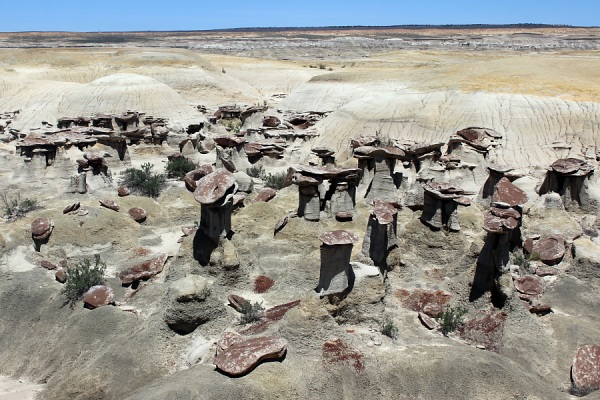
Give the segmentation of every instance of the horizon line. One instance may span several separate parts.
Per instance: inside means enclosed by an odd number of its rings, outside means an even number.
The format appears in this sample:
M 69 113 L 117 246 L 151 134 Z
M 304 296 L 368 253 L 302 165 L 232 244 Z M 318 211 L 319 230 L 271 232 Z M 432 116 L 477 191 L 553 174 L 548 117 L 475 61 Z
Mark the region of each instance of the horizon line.
M 419 30 L 420 29 L 443 28 L 460 29 L 477 27 L 485 29 L 508 28 L 528 28 L 532 29 L 543 28 L 567 28 L 571 29 L 586 28 L 600 28 L 600 26 L 583 26 L 563 24 L 523 23 L 491 24 L 485 24 L 471 23 L 469 24 L 413 24 L 391 25 L 345 25 L 315 26 L 247 27 L 208 29 L 160 30 L 104 31 L 69 31 L 49 30 L 45 31 L 41 30 L 5 31 L 0 32 L 5 34 L 8 33 L 79 33 L 83 34 L 90 33 L 167 33 L 194 32 L 219 32 L 242 31 L 294 30 L 329 30 L 333 29 L 338 30 L 369 29 L 395 29 L 399 28 Z

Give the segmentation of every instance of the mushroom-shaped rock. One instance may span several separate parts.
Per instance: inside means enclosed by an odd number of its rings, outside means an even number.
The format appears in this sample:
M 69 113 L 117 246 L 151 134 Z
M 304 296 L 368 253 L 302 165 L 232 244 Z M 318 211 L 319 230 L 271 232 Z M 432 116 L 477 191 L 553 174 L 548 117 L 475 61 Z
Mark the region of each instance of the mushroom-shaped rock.
M 214 360 L 214 363 L 218 370 L 230 376 L 241 376 L 251 371 L 261 362 L 267 360 L 280 360 L 285 356 L 287 349 L 287 342 L 285 339 L 273 336 L 266 336 L 264 337 L 259 337 L 233 343 L 232 345 L 219 351 Z
M 552 192 L 559 194 L 567 211 L 574 209 L 580 208 L 591 213 L 595 213 L 597 206 L 595 201 L 589 190 L 588 180 L 595 170 L 594 166 L 583 160 L 572 158 L 558 159 L 549 167 L 546 177 L 539 190 L 540 195 Z
M 112 289 L 107 286 L 103 285 L 97 285 L 90 288 L 83 296 L 83 301 L 86 308 L 94 309 L 103 306 L 107 305 L 112 304 L 114 299 L 114 295 Z
M 145 221 L 147 217 L 147 214 L 145 210 L 141 208 L 135 207 L 130 209 L 129 210 L 128 212 L 132 219 L 137 222 L 140 223 Z
M 573 382 L 579 389 L 588 390 L 593 390 L 600 389 L 600 345 L 583 345 L 578 348 L 574 357 L 571 371 L 571 375 Z
M 423 185 L 424 193 L 424 200 L 423 211 L 420 219 L 426 224 L 435 229 L 440 229 L 445 226 L 451 231 L 459 231 L 460 227 L 458 219 L 457 205 L 470 206 L 470 200 L 464 195 L 472 194 L 456 186 L 447 183 L 433 182 L 428 182 Z
M 538 253 L 541 261 L 548 265 L 552 265 L 560 263 L 565 253 L 564 238 L 559 235 L 551 235 L 534 242 L 532 248 L 532 254 Z
M 230 172 L 224 169 L 219 169 L 205 176 L 198 181 L 196 189 L 194 192 L 194 197 L 199 203 L 208 205 L 213 204 L 222 199 L 227 193 L 236 183 L 235 176 Z
M 52 220 L 46 217 L 41 217 L 34 220 L 31 225 L 31 230 L 33 239 L 38 240 L 43 240 L 47 239 L 50 235 L 53 229 L 54 224 Z
M 166 254 L 162 254 L 152 259 L 136 265 L 117 274 L 123 285 L 128 285 L 136 281 L 148 279 L 156 275 L 162 271 L 168 257 Z
M 274 198 L 277 193 L 275 189 L 267 187 L 267 188 L 262 189 L 253 200 L 253 203 L 260 202 L 267 202 Z
M 325 232 L 319 235 L 319 239 L 324 243 L 321 247 L 321 262 L 319 283 L 316 290 L 321 296 L 342 293 L 348 289 L 353 272 L 350 260 L 353 244 L 357 243 L 360 239 L 354 234 L 344 230 L 337 230 L 335 231 Z
M 515 288 L 521 293 L 529 295 L 538 295 L 542 293 L 544 289 L 544 284 L 542 279 L 537 276 L 531 275 L 525 275 L 518 278 L 514 281 Z
M 99 201 L 101 206 L 105 207 L 118 212 L 120 208 L 117 203 L 111 200 L 107 199 L 104 199 Z

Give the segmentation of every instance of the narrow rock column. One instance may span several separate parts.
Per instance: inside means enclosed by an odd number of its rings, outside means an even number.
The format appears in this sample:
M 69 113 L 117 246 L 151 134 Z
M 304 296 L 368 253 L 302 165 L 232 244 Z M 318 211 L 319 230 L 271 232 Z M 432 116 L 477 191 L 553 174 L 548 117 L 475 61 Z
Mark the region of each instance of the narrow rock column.
M 353 233 L 343 230 L 323 232 L 318 238 L 324 243 L 321 246 L 321 262 L 319 284 L 315 290 L 322 296 L 334 294 L 339 294 L 351 290 L 354 279 L 353 271 L 350 262 L 353 245 L 359 241 L 358 237 Z
M 457 207 L 459 205 L 470 206 L 470 199 L 464 196 L 472 194 L 452 185 L 445 183 L 430 182 L 424 185 L 424 205 L 422 214 L 420 218 L 422 222 L 435 229 L 440 229 L 445 226 L 449 231 L 456 232 L 460 230 Z
M 384 147 L 365 146 L 354 148 L 353 156 L 361 160 L 373 159 L 374 165 L 374 172 L 373 177 L 365 197 L 367 203 L 371 203 L 375 199 L 380 199 L 393 202 L 397 201 L 397 188 L 393 177 L 396 160 L 405 157 L 404 151 L 396 147 L 382 146 Z M 368 165 L 363 162 L 362 166 Z
M 374 202 L 374 209 L 371 214 L 369 219 L 365 236 L 363 240 L 362 254 L 370 258 L 376 266 L 385 267 L 385 263 L 389 250 L 397 245 L 397 214 L 399 205 L 376 199 Z

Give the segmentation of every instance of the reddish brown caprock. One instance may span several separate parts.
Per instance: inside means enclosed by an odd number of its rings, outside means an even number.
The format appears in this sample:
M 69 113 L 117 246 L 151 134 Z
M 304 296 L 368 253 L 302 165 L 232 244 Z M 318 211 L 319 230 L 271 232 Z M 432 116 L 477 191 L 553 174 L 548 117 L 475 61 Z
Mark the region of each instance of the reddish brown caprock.
M 246 374 L 256 367 L 261 362 L 267 360 L 280 360 L 285 356 L 287 349 L 287 340 L 279 337 L 271 336 L 264 336 L 233 343 L 231 346 L 219 351 L 214 360 L 215 366 L 221 371 L 231 376 L 238 376 Z
M 600 345 L 583 345 L 578 348 L 573 360 L 571 374 L 573 382 L 578 388 L 590 390 L 600 389 Z

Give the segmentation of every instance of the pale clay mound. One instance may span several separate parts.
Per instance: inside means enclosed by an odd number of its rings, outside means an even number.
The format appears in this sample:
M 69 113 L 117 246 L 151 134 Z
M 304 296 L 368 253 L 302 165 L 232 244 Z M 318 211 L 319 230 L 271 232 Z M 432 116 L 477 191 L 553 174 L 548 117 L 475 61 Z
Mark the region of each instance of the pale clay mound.
M 329 81 L 327 71 L 291 62 L 202 55 L 186 50 L 142 49 L 86 49 L 82 50 L 40 50 L 40 58 L 49 64 L 36 64 L 36 50 L 3 50 L 5 71 L 0 71 L 0 111 L 22 110 L 10 126 L 26 133 L 45 121 L 55 124 L 59 117 L 135 111 L 169 119 L 170 142 L 130 144 L 122 161 L 113 147 L 100 143 L 83 150 L 103 154 L 113 177 L 90 175 L 86 194 L 64 193 L 83 153 L 75 147 L 57 152 L 53 165 L 47 167 L 37 159 L 26 165 L 13 142 L 0 143 L 0 191 L 37 199 L 43 207 L 14 222 L 0 222 L 0 373 L 15 379 L 0 378 L 0 400 L 27 399 L 39 390 L 41 399 L 322 399 L 572 399 L 570 369 L 578 345 L 600 343 L 598 210 L 566 212 L 559 196 L 536 194 L 549 165 L 558 158 L 577 157 L 596 167 L 600 103 L 566 100 L 558 96 L 462 90 L 449 84 L 451 75 L 435 90 L 427 90 L 427 78 L 434 82 L 437 68 L 415 73 L 415 79 L 394 75 L 393 67 L 385 73 L 355 74 L 338 69 Z M 268 172 L 285 171 L 288 165 L 314 162 L 309 149 L 322 145 L 335 149 L 337 164 L 355 168 L 358 162 L 351 157 L 350 138 L 363 133 L 401 141 L 446 142 L 455 131 L 471 126 L 489 127 L 503 135 L 486 157 L 465 147 L 458 153 L 469 167 L 443 171 L 430 164 L 422 172 L 474 192 L 474 200 L 487 178 L 487 163 L 508 164 L 525 176 L 513 182 L 527 193 L 521 230 L 523 235 L 563 234 L 567 249 L 555 276 L 543 277 L 544 291 L 538 301 L 552 305 L 552 313 L 541 316 L 528 312 L 515 291 L 500 308 L 488 292 L 471 302 L 469 297 L 479 255 L 485 246 L 484 206 L 477 201 L 458 209 L 461 231 L 433 231 L 420 221 L 421 212 L 403 208 L 397 216 L 398 248 L 387 257 L 390 268 L 386 281 L 363 270 L 346 298 L 319 299 L 314 291 L 320 278 L 321 232 L 344 229 L 359 237 L 350 260 L 366 262 L 360 253 L 372 207 L 357 195 L 354 218 L 347 223 L 322 216 L 318 223 L 294 217 L 273 237 L 273 226 L 284 216 L 298 209 L 298 186 L 284 188 L 268 203 L 250 201 L 265 184 L 258 178 L 243 208 L 233 213 L 231 241 L 222 240 L 205 267 L 197 261 L 201 235 L 182 237 L 182 227 L 194 227 L 200 220 L 200 206 L 181 181 L 170 180 L 158 199 L 136 196 L 117 197 L 121 170 L 150 161 L 160 173 L 168 156 L 179 152 L 179 136 L 188 125 L 207 121 L 219 104 L 269 105 L 269 109 L 249 117 L 243 128 L 261 128 L 263 116 L 306 111 L 325 111 L 329 113 L 308 131 L 321 134 L 313 140 L 290 142 L 281 160 L 265 158 L 260 162 Z M 235 294 L 268 308 L 301 299 L 300 304 L 255 336 L 276 335 L 288 340 L 287 354 L 282 361 L 266 362 L 239 379 L 223 375 L 212 366 L 217 342 L 225 331 L 242 331 L 238 312 L 228 305 L 228 294 Z M 402 290 L 442 290 L 451 294 L 450 304 L 467 308 L 467 323 L 491 314 L 504 321 L 475 339 L 429 331 L 401 300 Z M 79 302 L 69 308 L 53 273 L 39 266 L 42 260 L 74 262 L 97 254 L 108 264 L 107 284 L 114 292 L 116 305 L 87 310 Z M 167 315 L 177 314 L 177 284 L 190 276 L 210 288 L 207 298 L 190 313 L 206 319 L 188 335 L 169 328 Z M 169 256 L 163 271 L 136 287 L 123 287 L 115 274 L 160 254 Z M 35 252 L 31 236 L 31 222 L 38 217 L 50 217 L 55 225 L 48 242 Z M 416 178 L 414 171 L 398 162 L 395 170 L 403 174 L 401 201 Z M 324 343 L 339 338 L 348 345 L 347 353 L 326 357 Z M 399 328 L 396 340 L 380 334 L 380 322 L 387 314 Z M 188 148 L 187 156 L 199 163 L 214 163 L 218 155 L 214 149 L 201 154 Z M 431 56 L 415 54 L 363 61 L 363 65 L 397 59 L 398 64 Z M 255 293 L 255 279 L 261 275 L 272 278 L 275 286 L 263 293 Z M 210 138 L 227 132 L 222 123 L 206 125 L 201 134 Z M 591 200 L 600 201 L 600 185 L 593 175 L 586 187 Z M 126 210 L 141 206 L 149 216 L 144 223 L 135 223 Z M 88 215 L 62 214 L 63 207 L 79 201 Z M 119 203 L 119 212 L 98 205 L 104 197 Z M 461 53 L 434 56 L 452 63 Z M 206 115 L 195 109 L 200 103 L 209 107 Z M 598 391 L 584 398 L 598 399 Z M 20 378 L 36 385 L 17 383 Z

